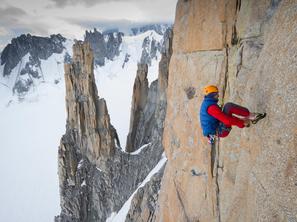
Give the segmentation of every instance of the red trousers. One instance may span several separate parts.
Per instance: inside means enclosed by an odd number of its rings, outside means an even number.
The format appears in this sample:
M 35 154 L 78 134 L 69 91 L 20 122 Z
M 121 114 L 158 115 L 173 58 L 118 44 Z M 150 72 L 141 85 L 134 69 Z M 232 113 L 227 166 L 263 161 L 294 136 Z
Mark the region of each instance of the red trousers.
M 223 112 L 228 115 L 231 116 L 234 114 L 238 116 L 244 117 L 248 117 L 250 115 L 250 111 L 246 108 L 236 104 L 232 103 L 226 103 L 223 108 Z M 226 125 L 222 123 L 220 123 L 219 130 L 219 137 L 224 137 L 228 136 L 232 128 L 231 126 Z

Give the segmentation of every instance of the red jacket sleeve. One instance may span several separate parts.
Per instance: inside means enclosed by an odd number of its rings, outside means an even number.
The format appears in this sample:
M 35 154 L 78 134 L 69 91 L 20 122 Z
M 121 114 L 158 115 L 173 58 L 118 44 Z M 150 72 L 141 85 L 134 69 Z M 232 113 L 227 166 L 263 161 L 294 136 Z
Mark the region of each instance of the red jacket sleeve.
M 232 126 L 234 125 L 240 128 L 244 128 L 244 121 L 238 118 L 231 116 L 227 115 L 223 112 L 221 110 L 217 105 L 213 105 L 209 106 L 207 111 L 209 115 L 210 115 L 217 119 L 221 122 L 222 122 L 227 126 Z

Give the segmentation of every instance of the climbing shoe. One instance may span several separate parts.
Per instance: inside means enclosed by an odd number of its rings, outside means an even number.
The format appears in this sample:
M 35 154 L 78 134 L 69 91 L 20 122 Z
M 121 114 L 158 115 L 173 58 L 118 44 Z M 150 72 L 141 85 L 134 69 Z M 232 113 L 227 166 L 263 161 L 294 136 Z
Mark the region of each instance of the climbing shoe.
M 255 117 L 255 119 L 251 120 L 252 124 L 255 124 L 260 120 L 266 117 L 266 113 L 257 113 Z

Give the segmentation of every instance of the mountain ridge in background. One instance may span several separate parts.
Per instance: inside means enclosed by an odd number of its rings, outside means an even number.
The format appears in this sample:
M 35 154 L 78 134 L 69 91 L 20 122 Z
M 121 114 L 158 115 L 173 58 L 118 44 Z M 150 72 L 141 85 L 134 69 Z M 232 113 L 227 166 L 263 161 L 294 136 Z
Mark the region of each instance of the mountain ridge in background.
M 53 216 L 58 214 L 58 205 L 59 197 L 56 158 L 60 135 L 65 131 L 65 122 L 66 118 L 65 107 L 64 62 L 69 64 L 72 60 L 72 47 L 74 40 L 65 39 L 62 35 L 53 35 L 49 37 L 39 37 L 28 34 L 19 37 L 13 40 L 11 45 L 4 49 L 1 55 L 0 78 L 0 110 L 1 116 L 0 120 L 1 128 L 3 154 L 6 158 L 1 163 L 1 173 L 6 179 L 1 185 L 1 189 L 10 191 L 1 195 L 1 199 L 6 200 L 6 206 L 0 209 L 0 214 L 10 220 L 19 221 L 25 218 L 29 221 L 43 221 L 52 220 Z M 99 94 L 105 96 L 114 125 L 117 129 L 124 150 L 129 127 L 129 119 L 134 80 L 137 69 L 137 63 L 149 60 L 148 71 L 149 85 L 158 77 L 158 63 L 162 47 L 155 48 L 154 44 L 162 46 L 163 37 L 151 29 L 136 35 L 121 35 L 122 40 L 115 50 L 107 44 L 110 32 L 102 34 L 105 38 L 101 45 L 109 55 L 118 52 L 110 59 L 104 57 L 104 66 L 95 65 L 96 84 L 100 86 Z M 18 203 L 14 209 L 14 202 L 10 198 L 12 193 L 19 198 Z M 17 164 L 11 166 L 9 170 L 5 170 L 10 163 L 16 161 L 11 158 L 18 158 Z M 16 210 L 8 215 L 5 207 Z M 26 192 L 20 193 L 19 187 L 21 183 Z M 4 69 L 6 64 L 10 67 L 5 70 L 11 70 L 4 75 Z M 20 215 L 18 209 L 25 208 L 25 213 Z M 39 191 L 34 193 L 35 185 L 39 185 Z M 41 207 L 40 213 L 32 212 Z M 94 29 L 88 33 L 95 33 Z M 112 35 L 119 35 L 119 31 Z M 26 161 L 31 158 L 30 164 Z M 12 136 L 18 138 L 12 140 Z M 24 171 L 18 171 L 22 167 Z M 48 199 L 47 203 L 42 200 Z

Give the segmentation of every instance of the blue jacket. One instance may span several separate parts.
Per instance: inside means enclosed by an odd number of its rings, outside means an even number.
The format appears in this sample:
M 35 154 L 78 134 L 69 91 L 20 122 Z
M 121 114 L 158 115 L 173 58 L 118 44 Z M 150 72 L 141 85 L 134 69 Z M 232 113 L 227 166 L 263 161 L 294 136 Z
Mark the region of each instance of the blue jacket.
M 219 126 L 219 120 L 218 120 L 210 115 L 209 115 L 207 111 L 208 107 L 215 104 L 217 105 L 218 100 L 213 98 L 205 97 L 201 105 L 200 112 L 200 121 L 204 136 L 213 135 L 217 134 L 216 133 L 216 131 Z

